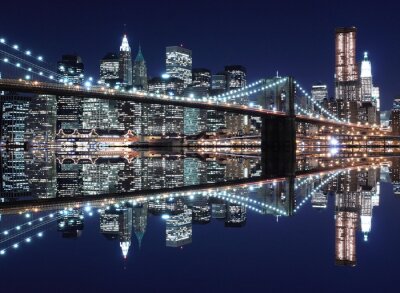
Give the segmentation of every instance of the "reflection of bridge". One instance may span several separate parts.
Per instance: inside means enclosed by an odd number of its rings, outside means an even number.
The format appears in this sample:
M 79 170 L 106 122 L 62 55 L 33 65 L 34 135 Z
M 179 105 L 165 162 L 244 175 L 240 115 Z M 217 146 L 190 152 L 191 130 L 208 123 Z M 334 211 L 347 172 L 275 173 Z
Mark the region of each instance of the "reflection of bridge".
M 346 168 L 341 167 L 331 168 L 325 171 L 321 170 L 313 171 L 303 171 L 295 177 L 277 177 L 268 179 L 256 177 L 236 180 L 227 182 L 222 182 L 180 187 L 129 191 L 131 192 L 101 194 L 88 196 L 70 197 L 49 198 L 12 202 L 8 202 L 0 203 L 0 214 L 9 214 L 22 213 L 30 211 L 36 212 L 40 211 L 70 208 L 78 208 L 88 204 L 93 207 L 102 207 L 122 201 L 140 201 L 174 197 L 177 196 L 190 196 L 196 193 L 203 193 L 208 194 L 210 193 L 234 190 L 240 188 L 245 188 L 257 185 L 261 186 L 267 184 L 283 184 L 288 200 L 284 215 L 291 215 L 295 209 L 295 201 L 294 203 L 295 190 L 305 183 L 304 179 L 314 176 L 318 178 L 325 175 L 336 174 L 340 171 L 369 167 L 363 162 Z M 261 206 L 263 204 L 255 203 Z

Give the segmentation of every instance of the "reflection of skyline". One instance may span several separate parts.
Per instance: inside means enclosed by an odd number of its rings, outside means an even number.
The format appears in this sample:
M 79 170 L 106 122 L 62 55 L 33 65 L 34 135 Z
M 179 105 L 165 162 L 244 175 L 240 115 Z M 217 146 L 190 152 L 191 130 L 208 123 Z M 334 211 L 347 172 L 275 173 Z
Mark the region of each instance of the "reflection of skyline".
M 285 207 L 285 202 L 292 201 L 296 207 L 296 215 L 301 211 L 300 203 L 309 198 L 312 207 L 319 210 L 327 207 L 329 202 L 328 197 L 335 197 L 336 264 L 355 266 L 356 262 L 356 236 L 359 229 L 363 234 L 366 241 L 371 232 L 373 220 L 372 207 L 379 205 L 379 187 L 380 169 L 375 167 L 365 168 L 355 168 L 322 175 L 316 175 L 300 177 L 295 180 L 295 198 L 290 198 L 289 181 L 277 181 L 273 183 L 255 184 L 250 184 L 227 189 L 209 189 L 205 191 L 178 193 L 172 193 L 168 196 L 152 196 L 121 201 L 114 201 L 104 205 L 84 205 L 74 210 L 64 210 L 60 215 L 57 221 L 59 230 L 65 238 L 78 237 L 84 229 L 83 220 L 81 216 L 99 212 L 99 220 L 100 232 L 108 238 L 117 240 L 124 258 L 136 252 L 132 250 L 132 237 L 136 237 L 139 248 L 144 245 L 143 240 L 147 228 L 148 214 L 165 219 L 166 246 L 179 247 L 192 243 L 196 230 L 193 225 L 198 223 L 205 225 L 215 222 L 227 227 L 245 227 L 252 224 L 248 222 L 247 216 L 248 212 L 256 212 L 262 215 L 277 215 L 279 209 Z M 316 203 L 315 197 L 324 199 Z

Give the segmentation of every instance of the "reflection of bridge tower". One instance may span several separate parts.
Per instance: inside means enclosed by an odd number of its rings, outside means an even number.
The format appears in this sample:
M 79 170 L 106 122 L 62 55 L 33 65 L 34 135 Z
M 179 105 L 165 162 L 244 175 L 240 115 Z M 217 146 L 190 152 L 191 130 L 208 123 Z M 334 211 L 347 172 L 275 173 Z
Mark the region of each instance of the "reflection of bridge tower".
M 265 184 L 262 188 L 258 189 L 257 193 L 255 196 L 259 202 L 263 202 L 268 206 L 272 206 L 276 208 L 276 210 L 272 210 L 268 208 L 264 208 L 263 212 L 267 214 L 280 215 L 278 211 L 285 211 L 287 215 L 292 215 L 294 208 L 295 204 L 294 181 L 288 177 L 286 181 L 281 181 Z

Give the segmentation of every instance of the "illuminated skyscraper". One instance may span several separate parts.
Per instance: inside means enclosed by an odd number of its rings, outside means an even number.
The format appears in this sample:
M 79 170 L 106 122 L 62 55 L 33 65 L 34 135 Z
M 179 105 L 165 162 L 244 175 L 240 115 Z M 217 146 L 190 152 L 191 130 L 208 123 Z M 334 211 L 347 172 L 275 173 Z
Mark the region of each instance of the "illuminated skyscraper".
M 109 53 L 101 60 L 100 67 L 100 79 L 102 83 L 107 84 L 113 87 L 119 83 L 121 82 L 120 73 L 120 68 L 119 70 L 120 63 L 118 55 L 114 53 Z
M 129 45 L 128 40 L 126 35 L 124 35 L 121 46 L 120 45 L 119 60 L 119 76 L 123 84 L 127 86 L 131 86 L 133 82 L 132 74 L 132 62 L 131 49 Z
M 166 73 L 171 77 L 182 79 L 185 87 L 192 83 L 192 51 L 181 46 L 170 46 L 166 48 Z
M 134 62 L 133 71 L 133 84 L 136 88 L 144 90 L 147 90 L 148 85 L 147 82 L 147 69 L 146 62 L 144 58 L 142 53 L 141 46 L 139 46 L 138 54 L 137 55 Z
M 361 82 L 361 101 L 366 102 L 372 102 L 372 86 L 373 88 L 372 78 L 371 63 L 369 59 L 368 58 L 368 53 L 364 51 L 364 58 L 362 62 L 361 63 L 361 72 L 360 76 Z
M 195 87 L 200 87 L 210 89 L 211 87 L 211 72 L 209 69 L 201 68 L 194 68 L 192 71 L 192 86 Z
M 240 65 L 228 65 L 230 66 L 225 66 L 225 70 L 227 81 L 227 86 L 228 90 L 242 88 L 246 86 L 246 79 L 247 71 L 245 67 Z
M 395 135 L 400 135 L 400 98 L 396 98 L 393 102 L 393 106 L 391 115 L 391 119 L 392 133 Z
M 346 28 L 336 28 L 335 54 L 336 58 L 335 65 L 335 95 L 336 99 L 347 101 L 360 101 L 359 88 L 359 77 L 358 68 L 356 60 L 356 33 L 357 29 L 354 27 L 350 27 Z
M 78 84 L 78 85 L 83 83 L 84 75 L 84 65 L 82 61 L 81 57 L 75 54 L 70 54 L 68 55 L 63 55 L 61 61 L 58 61 L 57 73 L 61 75 L 62 77 L 61 82 L 67 83 Z

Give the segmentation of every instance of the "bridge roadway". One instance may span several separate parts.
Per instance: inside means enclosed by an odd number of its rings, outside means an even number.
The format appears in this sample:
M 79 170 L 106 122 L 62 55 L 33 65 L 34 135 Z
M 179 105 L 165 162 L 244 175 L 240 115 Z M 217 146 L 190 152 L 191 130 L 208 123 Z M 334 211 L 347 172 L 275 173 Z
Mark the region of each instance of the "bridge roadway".
M 0 79 L 0 90 L 3 91 L 27 93 L 47 95 L 68 96 L 114 100 L 132 101 L 140 103 L 155 104 L 170 105 L 211 110 L 215 110 L 247 115 L 263 117 L 290 117 L 287 113 L 279 111 L 267 110 L 260 107 L 251 107 L 244 105 L 237 105 L 229 103 L 224 103 L 217 101 L 202 101 L 187 97 L 172 96 L 160 94 L 156 94 L 138 91 L 134 92 L 124 92 L 111 89 L 96 87 L 89 88 L 77 85 L 67 85 L 55 83 L 48 83 L 42 82 L 11 79 Z M 360 125 L 351 123 L 339 122 L 321 117 L 318 118 L 304 115 L 295 115 L 295 121 L 332 126 L 341 126 L 350 127 L 356 129 L 370 130 L 371 126 Z
M 188 186 L 183 186 L 172 188 L 164 188 L 156 189 L 138 190 L 122 193 L 110 193 L 87 196 L 71 197 L 44 198 L 29 200 L 5 202 L 0 203 L 0 214 L 13 214 L 29 212 L 49 211 L 51 210 L 69 208 L 79 208 L 88 203 L 93 207 L 100 207 L 106 205 L 113 204 L 119 201 L 137 200 L 137 201 L 154 198 L 156 196 L 160 196 L 160 198 L 167 198 L 174 194 L 178 193 L 182 196 L 189 196 L 191 192 L 205 192 L 222 191 L 237 188 L 241 188 L 253 185 L 262 185 L 270 183 L 287 181 L 294 183 L 294 181 L 287 177 L 275 177 L 271 176 L 271 178 L 261 177 L 255 177 L 215 183 L 210 183 Z M 341 170 L 345 171 L 355 169 L 372 167 L 367 162 L 361 162 L 347 167 L 342 167 L 334 166 L 321 169 L 307 170 L 296 172 L 295 178 L 297 179 L 315 176 L 321 176 L 333 173 Z

